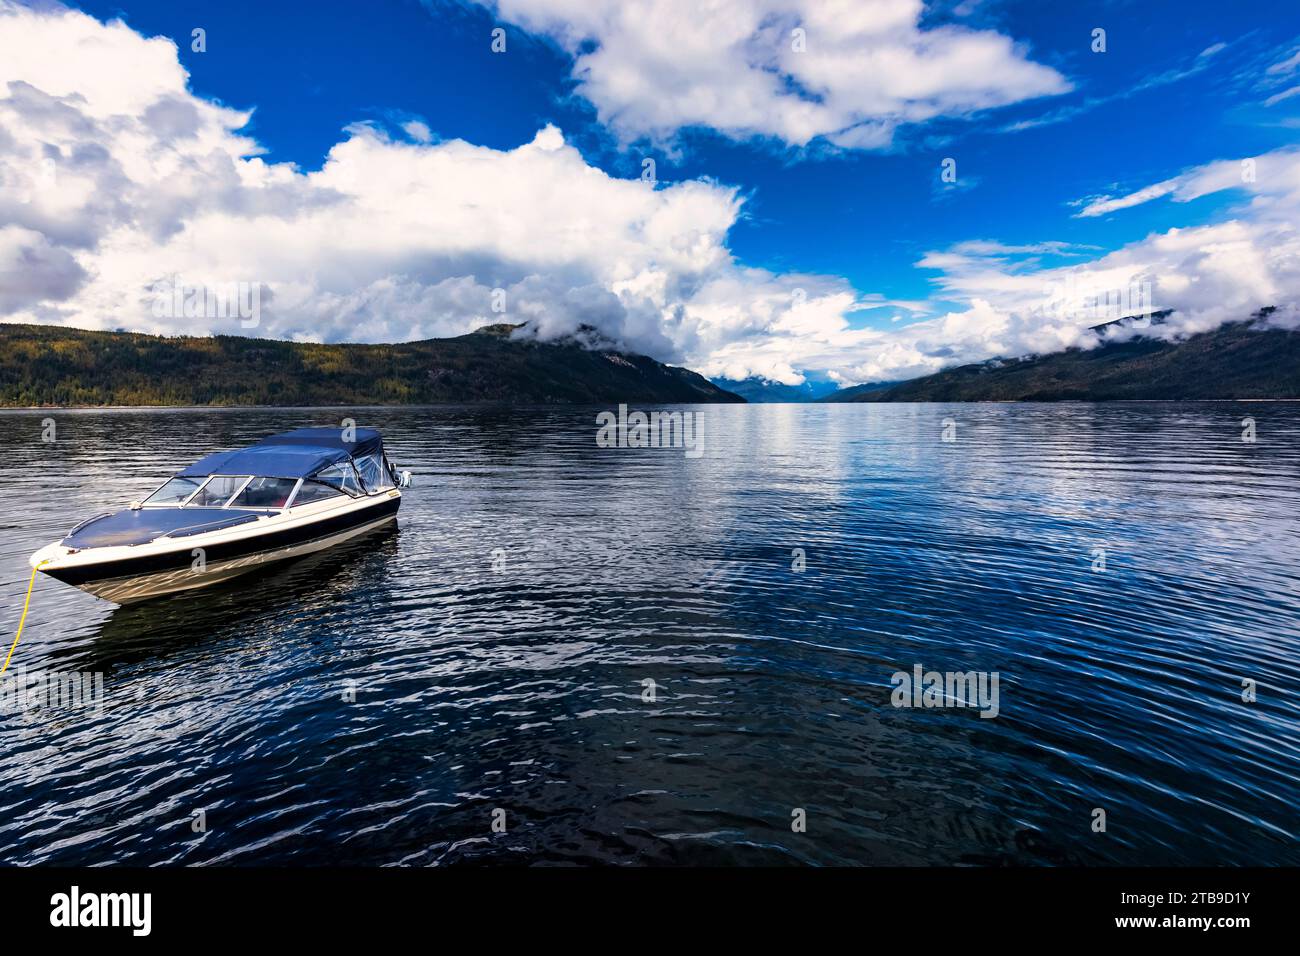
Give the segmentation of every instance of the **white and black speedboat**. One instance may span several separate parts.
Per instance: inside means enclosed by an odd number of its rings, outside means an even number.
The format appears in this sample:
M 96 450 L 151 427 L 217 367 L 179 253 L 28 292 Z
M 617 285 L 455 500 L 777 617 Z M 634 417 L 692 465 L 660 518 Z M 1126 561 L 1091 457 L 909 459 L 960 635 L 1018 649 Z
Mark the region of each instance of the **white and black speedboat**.
M 214 453 L 174 475 L 147 498 L 123 511 L 98 515 L 77 525 L 60 541 L 35 552 L 29 563 L 44 573 L 114 603 L 124 604 L 209 585 L 275 562 L 318 551 L 395 520 L 409 472 L 398 473 L 385 456 L 381 434 L 372 428 L 306 428 L 271 436 L 245 449 Z

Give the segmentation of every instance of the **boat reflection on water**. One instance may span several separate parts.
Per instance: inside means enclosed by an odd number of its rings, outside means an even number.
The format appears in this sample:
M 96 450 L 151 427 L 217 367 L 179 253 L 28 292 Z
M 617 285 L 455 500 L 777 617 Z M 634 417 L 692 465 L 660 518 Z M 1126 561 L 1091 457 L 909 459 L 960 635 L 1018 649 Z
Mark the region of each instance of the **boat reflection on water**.
M 248 637 L 285 614 L 297 619 L 328 613 L 361 589 L 379 587 L 398 551 L 400 528 L 396 523 L 389 523 L 334 547 L 194 591 L 183 592 L 146 602 L 114 607 L 101 624 L 94 642 L 52 656 L 51 667 L 98 671 L 168 657 L 196 644 L 218 642 L 237 636 Z

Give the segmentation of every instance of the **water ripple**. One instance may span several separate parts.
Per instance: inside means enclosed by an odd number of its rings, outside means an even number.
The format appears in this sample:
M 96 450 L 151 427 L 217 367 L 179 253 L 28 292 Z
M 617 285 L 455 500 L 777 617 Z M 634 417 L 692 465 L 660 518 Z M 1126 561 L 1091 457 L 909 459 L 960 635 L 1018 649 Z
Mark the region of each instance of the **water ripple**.
M 0 715 L 0 863 L 264 864 L 613 863 L 706 864 L 1298 864 L 1300 786 L 1300 492 L 1300 407 L 1282 404 L 1139 404 L 700 407 L 708 453 L 595 447 L 595 409 L 131 410 L 3 414 L 0 616 L 12 634 L 27 584 L 26 556 L 84 516 L 135 498 L 189 460 L 287 428 L 351 418 L 382 428 L 394 457 L 417 475 L 396 528 L 216 590 L 120 609 L 42 578 L 14 665 L 104 673 L 107 693 L 102 712 L 52 708 Z M 999 672 L 1000 714 L 891 707 L 892 673 L 924 669 Z M 1258 442 L 1240 440 L 1245 416 L 1256 418 Z M 45 417 L 57 420 L 57 442 L 40 441 Z M 1094 809 L 1106 810 L 1107 833 L 1091 832 Z M 955 422 L 957 441 L 941 441 L 945 418 Z M 1255 682 L 1257 700 L 1242 700 L 1243 679 Z

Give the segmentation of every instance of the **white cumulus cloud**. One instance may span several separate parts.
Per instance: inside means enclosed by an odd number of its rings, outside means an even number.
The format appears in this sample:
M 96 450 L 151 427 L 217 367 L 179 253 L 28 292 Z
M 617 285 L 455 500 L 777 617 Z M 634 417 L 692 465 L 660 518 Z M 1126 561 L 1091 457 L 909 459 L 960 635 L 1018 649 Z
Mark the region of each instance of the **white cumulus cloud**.
M 923 0 L 535 0 L 484 0 L 499 19 L 554 41 L 572 56 L 577 92 L 593 104 L 601 120 L 626 140 L 670 141 L 682 128 L 706 127 L 733 138 L 768 137 L 799 147 L 819 137 L 847 149 L 879 149 L 889 146 L 898 126 L 951 117 L 1069 91 L 1072 85 L 1053 68 L 1032 61 L 1023 47 L 1005 34 L 950 25 L 922 28 Z
M 22 282 L 7 282 L 0 310 L 9 321 L 57 320 L 86 327 L 118 327 L 173 333 L 239 332 L 238 324 L 222 319 L 158 314 L 151 291 L 164 282 L 200 286 L 242 282 L 266 287 L 258 334 L 289 338 L 374 341 L 456 334 L 488 322 L 531 320 L 545 332 L 559 332 L 587 320 L 626 343 L 669 358 L 691 331 L 681 308 L 696 287 L 734 267 L 724 240 L 742 205 L 734 188 L 696 180 L 657 190 L 638 180 L 618 180 L 587 164 L 553 126 L 513 150 L 494 150 L 459 141 L 427 142 L 426 129 L 406 125 L 412 141 L 396 142 L 371 125 L 354 125 L 316 173 L 262 159 L 259 144 L 240 133 L 250 116 L 191 95 L 171 40 L 144 38 L 120 23 L 103 24 L 80 12 L 3 4 L 0 13 L 0 271 L 26 273 Z M 679 314 L 670 336 L 663 315 Z

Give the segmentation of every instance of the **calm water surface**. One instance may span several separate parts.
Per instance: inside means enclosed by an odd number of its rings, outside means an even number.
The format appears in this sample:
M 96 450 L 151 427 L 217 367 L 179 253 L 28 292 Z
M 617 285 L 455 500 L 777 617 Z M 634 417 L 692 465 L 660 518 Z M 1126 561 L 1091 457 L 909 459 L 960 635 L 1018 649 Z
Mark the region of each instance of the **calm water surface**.
M 139 498 L 182 464 L 279 430 L 352 418 L 383 429 L 392 458 L 416 474 L 395 529 L 219 589 L 121 609 L 42 577 L 13 666 L 104 672 L 107 695 L 102 713 L 52 708 L 0 716 L 0 863 L 419 864 L 462 862 L 724 864 L 1300 864 L 1300 406 L 1212 404 L 701 407 L 708 453 L 595 447 L 595 409 L 174 410 L 0 414 L 0 640 L 11 641 L 28 579 L 27 556 L 85 517 Z M 995 720 L 961 709 L 911 710 L 890 706 L 890 674 L 919 664 L 928 670 L 998 671 L 1002 696 Z M 57 442 L 41 442 L 42 418 L 56 419 Z M 1241 441 L 1243 416 L 1256 419 L 1257 442 Z M 791 832 L 793 809 L 807 811 L 807 833 Z M 1094 807 L 1107 811 L 1107 833 L 1092 833 Z M 957 421 L 956 442 L 940 442 L 945 417 Z M 1258 700 L 1242 702 L 1242 679 L 1256 681 Z M 491 832 L 495 808 L 506 810 L 507 832 Z M 793 549 L 804 549 L 807 570 L 792 571 Z

